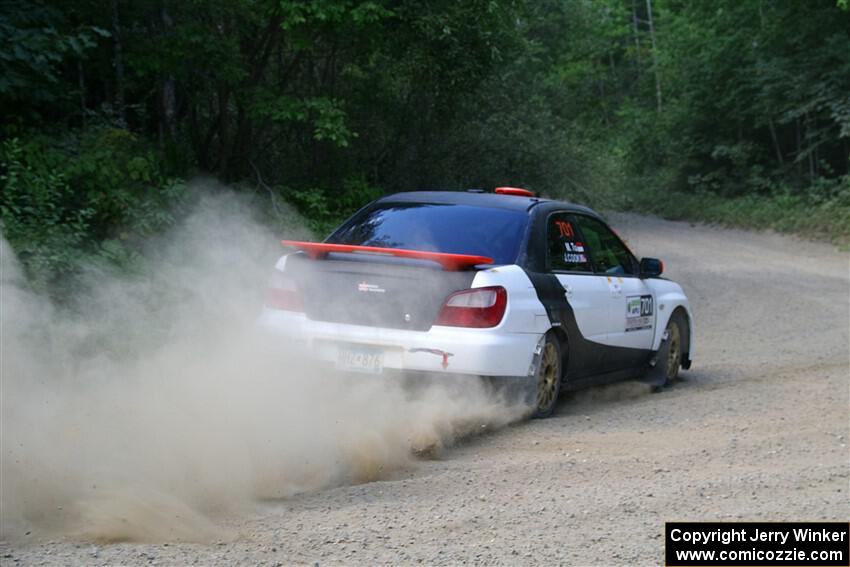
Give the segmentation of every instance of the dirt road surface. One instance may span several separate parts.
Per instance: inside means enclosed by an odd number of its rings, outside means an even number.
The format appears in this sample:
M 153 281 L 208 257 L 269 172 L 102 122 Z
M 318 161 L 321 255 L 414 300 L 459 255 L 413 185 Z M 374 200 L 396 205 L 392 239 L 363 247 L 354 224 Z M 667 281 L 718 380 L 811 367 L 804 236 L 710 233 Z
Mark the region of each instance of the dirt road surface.
M 0 548 L 3 565 L 45 564 L 140 565 L 203 564 L 230 565 L 347 564 L 598 564 L 662 564 L 665 520 L 845 520 L 850 519 L 848 427 L 850 384 L 848 255 L 827 244 L 807 242 L 787 237 L 620 215 L 611 219 L 638 254 L 663 258 L 669 277 L 682 283 L 691 300 L 698 327 L 694 368 L 676 386 L 654 395 L 639 383 L 592 389 L 562 400 L 554 419 L 521 423 L 464 441 L 432 460 L 422 460 L 413 469 L 394 472 L 381 481 L 335 488 L 263 504 L 259 512 L 221 521 L 240 535 L 235 541 L 209 544 L 96 544 L 64 540 L 4 543 Z

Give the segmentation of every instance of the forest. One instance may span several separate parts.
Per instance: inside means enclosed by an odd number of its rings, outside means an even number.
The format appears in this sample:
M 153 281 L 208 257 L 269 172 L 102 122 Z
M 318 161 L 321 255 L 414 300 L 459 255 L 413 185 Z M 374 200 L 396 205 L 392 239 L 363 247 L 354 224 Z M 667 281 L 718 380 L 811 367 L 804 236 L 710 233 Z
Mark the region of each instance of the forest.
M 537 0 L 0 0 L 0 219 L 2 231 L 36 288 L 60 294 L 82 265 L 93 261 L 117 270 L 133 270 L 146 240 L 170 228 L 194 197 L 186 182 L 199 174 L 212 176 L 256 200 L 274 225 L 279 204 L 287 203 L 307 218 L 317 235 L 380 194 L 415 189 L 458 189 L 512 185 L 609 211 L 634 211 L 672 218 L 792 232 L 846 246 L 850 232 L 850 7 L 847 0 Z

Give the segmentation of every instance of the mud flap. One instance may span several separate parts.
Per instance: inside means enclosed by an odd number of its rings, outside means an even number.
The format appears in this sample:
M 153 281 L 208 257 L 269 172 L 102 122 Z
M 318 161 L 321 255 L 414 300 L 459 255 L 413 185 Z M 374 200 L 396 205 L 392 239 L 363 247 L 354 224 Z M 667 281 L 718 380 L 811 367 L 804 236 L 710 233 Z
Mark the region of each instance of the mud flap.
M 669 347 L 668 332 L 665 330 L 659 349 L 654 353 L 649 361 L 647 370 L 639 379 L 640 382 L 647 384 L 655 388 L 659 388 L 664 387 L 667 383 L 666 371 L 667 373 L 666 363 Z
M 536 346 L 529 367 L 528 376 L 505 377 L 489 377 L 485 378 L 491 387 L 494 394 L 508 405 L 521 405 L 527 408 L 527 413 L 531 414 L 535 409 L 537 401 L 537 386 L 536 377 L 546 336 L 542 334 Z

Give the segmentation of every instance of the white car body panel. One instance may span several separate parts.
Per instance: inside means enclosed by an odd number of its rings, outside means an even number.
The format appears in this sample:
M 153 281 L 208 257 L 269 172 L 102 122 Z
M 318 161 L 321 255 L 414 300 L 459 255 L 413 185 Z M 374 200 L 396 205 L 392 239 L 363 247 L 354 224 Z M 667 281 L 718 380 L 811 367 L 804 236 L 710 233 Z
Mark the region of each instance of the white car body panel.
M 615 276 L 606 276 L 607 284 L 610 291 L 611 300 L 608 313 L 609 329 L 607 344 L 621 347 L 641 349 L 651 349 L 657 325 L 657 300 L 647 280 L 632 276 L 625 277 Z M 650 314 L 644 316 L 631 310 L 630 305 L 634 302 L 643 303 L 642 307 L 649 303 Z M 646 296 L 653 297 L 651 302 L 646 301 Z
M 289 346 L 314 358 L 329 363 L 336 361 L 341 345 L 361 345 L 380 349 L 384 352 L 383 368 L 402 371 L 445 372 L 486 376 L 524 376 L 528 374 L 535 348 L 541 336 L 553 326 L 531 282 L 520 267 L 509 264 L 479 271 L 473 281 L 472 288 L 501 285 L 509 290 L 506 312 L 502 322 L 495 327 L 482 329 L 433 326 L 426 332 L 312 321 L 301 313 L 265 307 L 257 323 L 286 340 Z M 694 353 L 693 328 L 688 301 L 679 285 L 668 280 L 584 275 L 556 274 L 575 313 L 577 325 L 588 341 L 611 346 L 658 350 L 669 318 L 676 308 L 683 308 L 687 314 L 691 332 L 690 358 Z M 654 306 L 651 328 L 625 332 L 626 298 L 652 294 Z M 285 272 L 287 256 L 282 256 L 275 265 L 276 270 Z M 432 351 L 449 352 L 448 365 L 444 367 L 442 358 Z
M 335 363 L 342 347 L 357 345 L 378 349 L 383 352 L 383 368 L 401 371 L 416 371 L 487 376 L 528 376 L 537 343 L 545 330 L 537 330 L 538 318 L 546 316 L 545 310 L 538 300 L 534 288 L 521 268 L 512 264 L 479 271 L 473 281 L 472 288 L 500 285 L 510 290 L 506 312 L 500 324 L 492 328 L 475 329 L 434 325 L 427 331 L 414 331 L 315 321 L 309 319 L 302 313 L 264 307 L 259 319 L 259 325 L 286 340 L 289 346 L 310 357 L 328 363 Z M 286 256 L 277 261 L 276 269 L 285 271 Z M 448 353 L 447 366 L 437 351 Z
M 555 273 L 556 277 L 564 289 L 565 296 L 573 310 L 577 325 L 584 338 L 591 341 L 606 344 L 608 339 L 608 329 L 607 312 L 609 308 L 610 294 L 604 278 L 591 274 L 581 274 Z
M 695 349 L 695 332 L 693 318 L 688 300 L 681 286 L 673 281 L 657 278 L 645 280 L 655 296 L 657 317 L 651 350 L 658 350 L 663 338 L 663 333 L 674 311 L 678 308 L 683 309 L 687 317 L 689 328 L 689 359 L 693 360 Z

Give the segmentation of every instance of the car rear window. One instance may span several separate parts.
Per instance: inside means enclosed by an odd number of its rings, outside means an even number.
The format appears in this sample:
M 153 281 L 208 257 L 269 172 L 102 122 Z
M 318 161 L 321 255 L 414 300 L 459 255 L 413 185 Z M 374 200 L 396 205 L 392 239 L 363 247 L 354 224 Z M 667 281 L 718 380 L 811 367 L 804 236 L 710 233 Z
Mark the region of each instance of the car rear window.
M 408 249 L 449 253 L 490 256 L 496 264 L 515 264 L 529 216 L 523 211 L 438 203 L 378 203 L 359 212 L 347 221 L 328 238 L 327 242 L 332 243 Z

